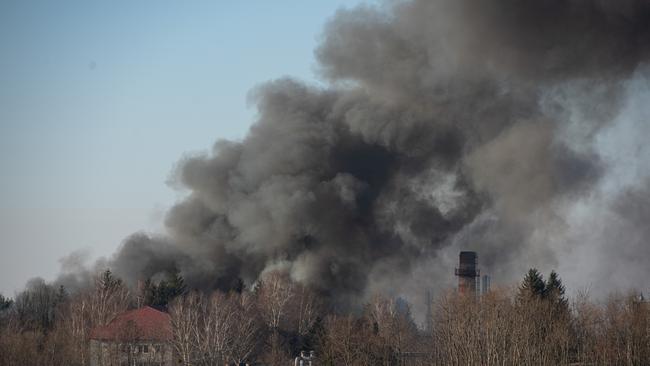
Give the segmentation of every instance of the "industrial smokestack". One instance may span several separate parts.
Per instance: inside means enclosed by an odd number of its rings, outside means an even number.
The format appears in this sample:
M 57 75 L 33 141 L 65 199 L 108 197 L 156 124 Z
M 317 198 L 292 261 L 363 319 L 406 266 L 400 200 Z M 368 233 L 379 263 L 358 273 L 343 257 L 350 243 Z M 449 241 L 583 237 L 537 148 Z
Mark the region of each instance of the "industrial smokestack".
M 455 275 L 459 277 L 458 288 L 458 293 L 466 295 L 476 295 L 477 289 L 477 277 L 480 277 L 480 272 L 477 268 L 478 257 L 476 252 L 470 251 L 461 251 L 459 257 L 459 267 L 455 271 Z

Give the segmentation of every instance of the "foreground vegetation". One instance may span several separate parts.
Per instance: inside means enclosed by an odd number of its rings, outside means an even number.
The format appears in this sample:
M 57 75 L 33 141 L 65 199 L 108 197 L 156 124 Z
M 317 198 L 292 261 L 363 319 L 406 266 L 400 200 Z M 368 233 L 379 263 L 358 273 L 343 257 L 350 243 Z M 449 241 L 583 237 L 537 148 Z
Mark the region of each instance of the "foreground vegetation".
M 412 319 L 408 304 L 401 300 L 376 296 L 355 314 L 340 314 L 328 307 L 316 293 L 278 273 L 271 273 L 253 289 L 223 293 L 216 291 L 210 294 L 187 291 L 180 276 L 176 273 L 156 284 L 148 281 L 136 291 L 131 291 L 108 271 L 97 277 L 93 288 L 73 294 L 39 281 L 33 282 L 13 300 L 0 296 L 0 365 L 88 365 L 88 336 L 93 327 L 106 324 L 117 314 L 130 308 L 149 305 L 165 309 L 171 315 L 175 349 L 179 365 L 221 365 L 225 363 L 254 362 L 266 365 L 290 365 L 292 358 L 302 350 L 316 350 L 319 365 L 559 365 L 566 364 L 629 365 L 648 365 L 650 361 L 650 306 L 639 293 L 616 294 L 601 302 L 593 301 L 584 293 L 569 301 L 559 277 L 553 272 L 545 282 L 537 271 L 531 270 L 517 288 L 494 290 L 478 298 L 450 293 L 438 297 L 432 304 L 432 315 L 423 330 Z

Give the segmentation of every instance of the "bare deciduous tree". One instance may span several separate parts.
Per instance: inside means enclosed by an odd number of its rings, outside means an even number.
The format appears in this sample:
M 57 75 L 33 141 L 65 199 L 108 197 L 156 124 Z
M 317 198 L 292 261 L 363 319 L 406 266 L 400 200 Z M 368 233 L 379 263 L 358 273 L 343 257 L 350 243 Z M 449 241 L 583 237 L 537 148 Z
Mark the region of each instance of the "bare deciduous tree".
M 63 317 L 63 323 L 79 350 L 79 354 L 83 364 L 88 363 L 88 356 L 87 351 L 90 332 L 93 328 L 107 324 L 120 313 L 126 311 L 131 301 L 129 289 L 119 279 L 114 277 L 109 269 L 100 274 L 95 277 L 94 287 L 88 291 L 81 292 L 72 298 L 69 302 Z
M 235 315 L 234 324 L 232 331 L 233 336 L 232 345 L 229 356 L 231 361 L 238 364 L 248 360 L 255 350 L 258 345 L 262 328 L 254 296 L 248 293 L 232 294 L 231 298 Z
M 208 298 L 201 299 L 201 315 L 197 332 L 197 344 L 199 352 L 202 356 L 206 365 L 216 365 L 223 364 L 224 360 L 228 359 L 230 351 L 232 347 L 233 339 L 232 331 L 236 325 L 237 313 L 238 309 L 234 306 L 232 297 L 237 295 L 227 295 L 220 292 L 215 292 Z
M 279 329 L 282 324 L 286 319 L 289 306 L 293 300 L 294 290 L 294 284 L 285 273 L 276 271 L 266 274 L 257 289 L 258 302 L 260 313 L 268 328 L 275 330 Z
M 291 313 L 295 331 L 298 335 L 303 336 L 307 335 L 314 325 L 319 316 L 323 310 L 323 306 L 322 302 L 318 296 L 313 290 L 302 284 L 296 284 L 294 287 L 295 294 L 292 296 L 293 300 L 290 307 Z
M 200 297 L 197 293 L 193 292 L 185 296 L 180 297 L 173 301 L 169 309 L 170 318 L 173 337 L 172 344 L 183 365 L 187 366 L 192 365 L 197 348 L 197 333 L 199 330 L 200 304 Z

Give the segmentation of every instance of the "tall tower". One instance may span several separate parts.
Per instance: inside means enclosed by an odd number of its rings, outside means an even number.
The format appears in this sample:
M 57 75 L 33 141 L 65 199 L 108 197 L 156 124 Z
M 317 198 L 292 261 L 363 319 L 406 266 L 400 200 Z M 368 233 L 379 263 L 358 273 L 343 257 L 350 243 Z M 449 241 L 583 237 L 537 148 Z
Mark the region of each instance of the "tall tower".
M 477 293 L 477 277 L 480 277 L 480 272 L 477 268 L 478 257 L 476 252 L 470 251 L 461 251 L 459 257 L 459 267 L 455 269 L 455 275 L 459 278 L 458 287 L 458 293 L 475 296 Z

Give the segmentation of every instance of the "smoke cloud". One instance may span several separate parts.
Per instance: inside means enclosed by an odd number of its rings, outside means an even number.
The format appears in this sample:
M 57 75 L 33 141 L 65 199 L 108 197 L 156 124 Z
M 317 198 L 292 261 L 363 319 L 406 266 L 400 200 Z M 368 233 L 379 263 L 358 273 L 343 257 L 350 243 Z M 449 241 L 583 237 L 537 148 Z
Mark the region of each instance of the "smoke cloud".
M 637 177 L 613 189 L 607 188 L 613 174 L 620 174 L 609 162 L 607 150 L 626 143 L 624 138 L 606 138 L 625 120 L 624 113 L 650 52 L 650 1 L 510 0 L 419 0 L 392 2 L 338 11 L 328 23 L 315 53 L 324 88 L 287 78 L 264 83 L 251 93 L 258 112 L 256 121 L 243 141 L 218 141 L 209 154 L 183 158 L 175 169 L 174 182 L 188 190 L 188 196 L 167 213 L 165 236 L 132 235 L 106 264 L 130 283 L 178 268 L 191 287 L 229 289 L 241 281 L 250 286 L 267 270 L 285 270 L 292 278 L 316 288 L 342 307 L 353 306 L 377 290 L 411 297 L 417 304 L 425 289 L 449 286 L 458 249 L 478 250 L 482 266 L 500 282 L 516 280 L 529 267 L 565 269 L 570 282 L 580 283 L 586 279 L 565 260 L 576 260 L 577 268 L 596 268 L 603 262 L 625 264 L 623 275 L 631 286 L 650 276 L 650 268 L 637 258 L 648 259 L 648 183 Z M 593 240 L 584 226 L 590 222 L 617 232 Z M 623 278 L 609 265 L 611 278 Z M 646 165 L 648 160 L 631 160 L 629 164 Z M 623 242 L 628 248 L 621 253 L 615 248 Z M 589 207 L 607 207 L 596 214 Z

